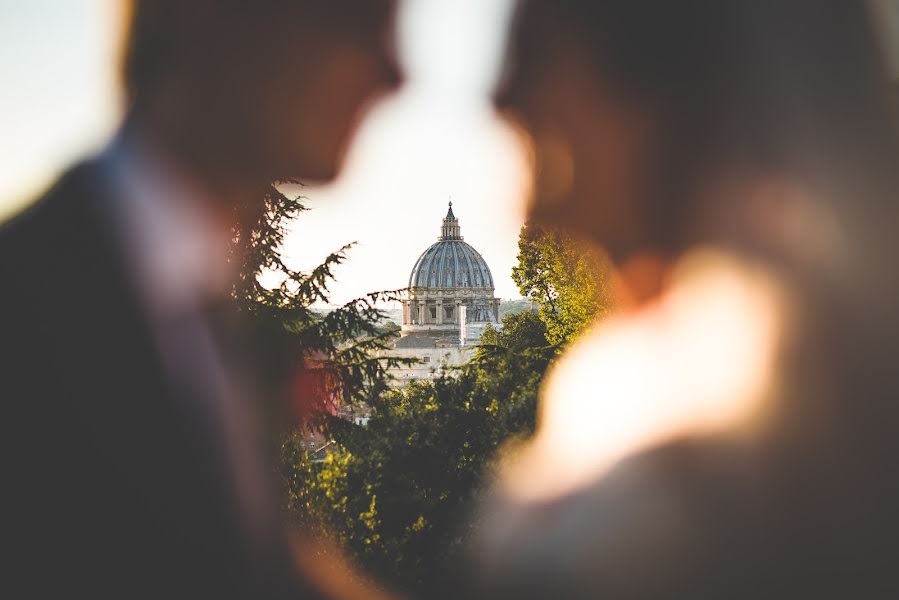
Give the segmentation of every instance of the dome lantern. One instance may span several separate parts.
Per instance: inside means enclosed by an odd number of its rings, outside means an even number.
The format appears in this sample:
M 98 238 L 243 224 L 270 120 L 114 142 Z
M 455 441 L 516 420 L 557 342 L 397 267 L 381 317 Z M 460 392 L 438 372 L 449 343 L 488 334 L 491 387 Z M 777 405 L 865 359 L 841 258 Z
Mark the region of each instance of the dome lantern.
M 443 220 L 441 231 L 441 234 L 438 239 L 439 241 L 450 240 L 463 240 L 459 223 L 452 210 L 452 201 L 450 201 L 448 211 L 446 216 Z

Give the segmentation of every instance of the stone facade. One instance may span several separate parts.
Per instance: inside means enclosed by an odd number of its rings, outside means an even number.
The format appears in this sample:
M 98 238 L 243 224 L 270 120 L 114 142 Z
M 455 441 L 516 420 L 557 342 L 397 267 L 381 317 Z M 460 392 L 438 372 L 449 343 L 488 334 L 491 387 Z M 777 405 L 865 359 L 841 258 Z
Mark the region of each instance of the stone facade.
M 488 323 L 499 328 L 499 300 L 494 297 L 494 284 L 491 272 L 484 258 L 469 244 L 464 241 L 458 221 L 454 214 L 450 203 L 438 240 L 422 253 L 416 262 L 410 275 L 407 298 L 403 302 L 402 335 L 385 354 L 419 359 L 419 364 L 392 369 L 395 385 L 404 385 L 411 380 L 432 379 L 442 370 L 463 364 L 473 356 L 476 342 Z M 463 330 L 465 343 L 461 343 Z
M 435 379 L 443 371 L 463 364 L 473 357 L 476 347 L 472 345 L 462 347 L 458 345 L 440 347 L 436 346 L 421 348 L 395 348 L 387 352 L 394 355 L 417 359 L 417 364 L 392 369 L 390 373 L 393 378 L 393 385 L 401 387 L 411 381 Z
M 463 240 L 458 220 L 454 215 L 451 202 L 448 212 L 444 219 L 438 241 L 427 249 L 418 259 L 410 275 L 407 298 L 403 303 L 403 317 L 402 330 L 403 334 L 424 333 L 439 334 L 460 331 L 461 307 L 466 307 L 466 325 L 499 323 L 499 300 L 494 297 L 494 284 L 490 270 L 480 253 Z

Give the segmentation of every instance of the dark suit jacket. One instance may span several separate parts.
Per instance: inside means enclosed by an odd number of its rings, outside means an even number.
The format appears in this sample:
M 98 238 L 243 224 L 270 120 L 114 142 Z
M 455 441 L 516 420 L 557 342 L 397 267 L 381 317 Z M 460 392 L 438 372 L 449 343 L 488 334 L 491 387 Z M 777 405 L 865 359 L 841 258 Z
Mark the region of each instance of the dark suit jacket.
M 216 448 L 210 422 L 165 376 L 145 318 L 128 280 L 127 268 L 98 202 L 111 192 L 99 166 L 87 164 L 68 172 L 42 200 L 0 228 L 0 389 L 5 452 L 2 493 L 5 501 L 3 539 L 10 584 L 27 591 L 30 597 L 266 598 L 297 594 L 282 540 L 276 534 L 260 548 L 251 549 L 227 474 L 229 466 Z

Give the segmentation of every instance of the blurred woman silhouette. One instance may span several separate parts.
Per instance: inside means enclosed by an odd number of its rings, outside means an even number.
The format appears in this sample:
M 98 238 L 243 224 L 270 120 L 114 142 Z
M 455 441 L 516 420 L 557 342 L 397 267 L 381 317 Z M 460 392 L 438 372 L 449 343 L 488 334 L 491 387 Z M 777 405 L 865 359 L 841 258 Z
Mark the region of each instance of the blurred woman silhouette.
M 889 88 L 866 3 L 847 0 L 526 0 L 521 6 L 512 39 L 510 71 L 496 104 L 530 132 L 536 183 L 531 217 L 576 233 L 603 246 L 615 264 L 621 310 L 578 342 L 560 362 L 546 383 L 535 438 L 508 458 L 489 506 L 478 556 L 489 596 L 515 598 L 895 597 L 899 590 L 899 533 L 897 468 L 899 449 L 897 290 L 899 156 Z

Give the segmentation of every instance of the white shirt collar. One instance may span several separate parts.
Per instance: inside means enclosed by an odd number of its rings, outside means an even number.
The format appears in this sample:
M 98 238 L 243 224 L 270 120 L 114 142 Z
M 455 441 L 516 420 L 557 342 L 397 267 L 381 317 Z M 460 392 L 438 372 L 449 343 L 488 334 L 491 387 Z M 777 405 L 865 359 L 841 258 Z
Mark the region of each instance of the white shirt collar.
M 147 145 L 128 139 L 119 138 L 111 145 L 102 158 L 108 169 L 116 192 L 110 196 L 110 212 L 121 236 L 138 291 L 152 313 L 157 316 L 190 309 L 213 297 L 222 297 L 227 293 L 232 273 L 227 261 L 230 232 L 212 216 L 206 207 L 211 205 L 204 190 L 181 176 Z

